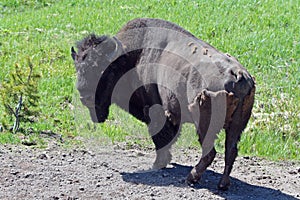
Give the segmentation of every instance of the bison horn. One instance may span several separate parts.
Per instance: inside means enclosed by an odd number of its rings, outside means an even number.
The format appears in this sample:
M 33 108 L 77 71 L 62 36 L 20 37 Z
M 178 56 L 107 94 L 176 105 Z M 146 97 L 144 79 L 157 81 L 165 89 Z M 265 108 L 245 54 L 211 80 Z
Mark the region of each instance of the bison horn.
M 74 61 L 75 61 L 75 60 L 77 56 L 77 54 L 75 50 L 74 51 L 74 47 L 72 47 L 71 50 L 71 55 Z

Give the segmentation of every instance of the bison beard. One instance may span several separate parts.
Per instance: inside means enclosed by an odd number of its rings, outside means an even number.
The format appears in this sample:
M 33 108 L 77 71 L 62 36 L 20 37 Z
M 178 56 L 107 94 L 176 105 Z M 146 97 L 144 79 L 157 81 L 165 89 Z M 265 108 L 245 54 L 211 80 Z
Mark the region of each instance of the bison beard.
M 203 173 L 213 160 L 216 154 L 214 143 L 217 134 L 223 127 L 226 133 L 225 150 L 225 166 L 223 175 L 218 185 L 219 189 L 226 190 L 230 184 L 229 175 L 238 152 L 237 145 L 241 134 L 249 120 L 254 101 L 255 85 L 254 80 L 244 67 L 232 56 L 220 52 L 177 25 L 164 20 L 143 18 L 130 21 L 114 37 L 90 35 L 77 44 L 78 53 L 71 49 L 77 72 L 77 86 L 82 103 L 88 107 L 93 122 L 104 122 L 108 116 L 110 104 L 114 103 L 148 125 L 149 131 L 156 148 L 156 159 L 153 165 L 155 169 L 164 168 L 171 160 L 170 148 L 177 138 L 182 124 L 187 122 L 194 123 L 199 137 L 199 141 L 202 146 L 202 156 L 199 162 L 190 173 L 187 178 L 187 183 L 194 183 L 198 181 Z

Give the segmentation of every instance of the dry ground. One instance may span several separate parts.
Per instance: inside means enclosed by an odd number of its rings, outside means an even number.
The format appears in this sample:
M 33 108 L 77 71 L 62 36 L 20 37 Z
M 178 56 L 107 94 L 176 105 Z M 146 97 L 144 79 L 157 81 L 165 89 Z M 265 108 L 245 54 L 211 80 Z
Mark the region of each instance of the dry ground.
M 254 157 L 237 157 L 232 175 L 232 185 L 229 191 L 223 192 L 216 189 L 223 169 L 223 155 L 219 155 L 203 176 L 200 182 L 192 187 L 186 185 L 185 178 L 197 161 L 199 153 L 195 150 L 174 149 L 173 164 L 166 169 L 155 171 L 148 170 L 154 159 L 155 155 L 153 151 L 141 149 L 123 149 L 122 144 L 105 147 L 92 145 L 88 148 L 81 148 L 66 149 L 59 146 L 56 142 L 52 142 L 47 149 L 35 149 L 31 147 L 23 146 L 4 145 L 0 146 L 0 199 L 140 199 L 243 199 L 262 199 L 266 200 L 285 199 L 300 199 L 300 163 L 291 161 L 279 162 L 273 162 Z

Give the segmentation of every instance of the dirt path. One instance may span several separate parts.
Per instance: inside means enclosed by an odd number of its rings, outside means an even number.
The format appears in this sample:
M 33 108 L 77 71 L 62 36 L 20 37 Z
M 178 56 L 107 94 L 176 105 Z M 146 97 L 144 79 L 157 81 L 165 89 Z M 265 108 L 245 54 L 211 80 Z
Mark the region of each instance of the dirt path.
M 53 143 L 48 149 L 35 149 L 24 146 L 20 147 L 14 146 L 0 146 L 0 199 L 118 199 L 189 199 L 262 199 L 266 200 L 283 199 L 300 199 L 300 162 L 272 162 L 252 157 L 240 157 L 236 160 L 232 176 L 232 185 L 229 191 L 221 192 L 216 189 L 224 164 L 222 156 L 218 156 L 204 175 L 201 181 L 193 187 L 185 185 L 185 178 L 197 160 L 196 156 L 200 155 L 194 150 L 175 150 L 173 159 L 174 165 L 160 171 L 146 171 L 151 166 L 154 159 L 155 153 L 148 150 L 139 150 L 133 149 L 125 150 L 118 146 L 102 147 L 87 149 L 64 149 Z

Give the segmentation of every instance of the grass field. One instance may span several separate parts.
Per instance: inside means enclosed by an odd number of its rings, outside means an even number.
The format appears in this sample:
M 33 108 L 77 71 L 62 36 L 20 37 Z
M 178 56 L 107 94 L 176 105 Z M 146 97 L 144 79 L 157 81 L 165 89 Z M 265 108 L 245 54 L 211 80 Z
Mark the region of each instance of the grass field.
M 103 135 L 116 141 L 126 142 L 130 145 L 151 145 L 146 133 L 147 129 L 143 124 L 114 106 L 108 122 L 95 128 L 86 118 L 84 108 L 80 105 L 74 85 L 76 76 L 70 53 L 70 47 L 89 33 L 106 34 L 114 35 L 128 20 L 139 17 L 149 17 L 166 19 L 176 23 L 185 28 L 201 39 L 208 42 L 223 52 L 228 52 L 238 58 L 241 63 L 256 77 L 257 87 L 257 94 L 252 118 L 242 138 L 239 146 L 241 154 L 264 156 L 273 159 L 300 159 L 300 69 L 300 2 L 296 0 L 275 0 L 253 1 L 243 0 L 213 1 L 169 0 L 165 1 L 157 0 L 146 0 L 142 1 L 132 0 L 123 1 L 93 0 L 88 1 L 70 0 L 55 1 L 37 0 L 1 0 L 0 8 L 0 83 L 7 81 L 9 74 L 17 62 L 26 71 L 27 60 L 30 59 L 34 67 L 42 76 L 38 87 L 41 98 L 39 104 L 41 111 L 39 118 L 32 123 L 21 124 L 24 131 L 15 135 L 7 131 L 0 132 L 0 143 L 19 143 L 24 137 L 30 140 L 37 140 L 38 144 L 46 143 L 40 136 L 41 131 L 49 131 L 63 135 L 67 142 L 72 142 L 72 138 L 79 136 L 92 138 L 96 141 L 103 141 Z M 183 128 L 183 133 L 178 145 L 184 147 L 197 145 L 196 138 L 192 126 L 188 125 Z M 223 152 L 224 133 L 221 133 L 217 145 L 218 151 Z M 4 108 L 0 104 L 0 114 Z

